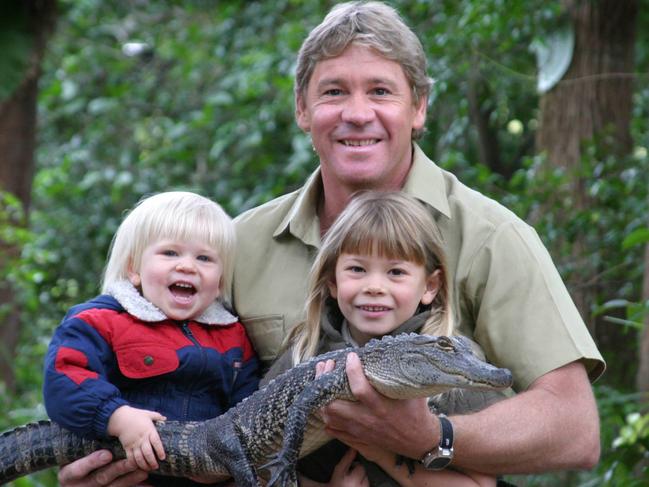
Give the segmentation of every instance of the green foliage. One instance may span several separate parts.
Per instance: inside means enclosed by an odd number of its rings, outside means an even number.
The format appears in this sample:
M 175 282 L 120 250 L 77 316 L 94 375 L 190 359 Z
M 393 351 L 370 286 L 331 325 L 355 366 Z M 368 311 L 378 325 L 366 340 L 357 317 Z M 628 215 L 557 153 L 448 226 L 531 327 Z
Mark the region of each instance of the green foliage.
M 26 12 L 24 8 L 20 8 L 3 1 L 0 5 L 0 43 L 3 47 L 3 54 L 0 58 L 0 103 L 13 93 L 23 79 L 30 63 L 33 40 L 28 29 Z
M 0 389 L 1 428 L 44 417 L 40 394 L 41 366 L 49 336 L 69 306 L 96 294 L 110 241 L 125 210 L 146 194 L 173 188 L 191 189 L 216 199 L 233 215 L 297 187 L 317 164 L 308 139 L 294 124 L 292 87 L 296 52 L 309 29 L 316 25 L 334 2 L 325 0 L 124 2 L 100 0 L 60 0 L 57 32 L 49 44 L 40 85 L 38 166 L 34 184 L 29 230 L 8 220 L 21 212 L 15 201 L 5 195 L 0 210 L 0 238 L 22 246 L 20 260 L 1 269 L 3 280 L 19 285 L 23 314 L 23 333 L 16 365 L 19 388 L 14 395 Z M 420 144 L 429 155 L 468 184 L 498 200 L 535 225 L 571 289 L 586 285 L 598 288 L 592 314 L 610 317 L 611 327 L 624 322 L 632 350 L 636 328 L 647 305 L 640 302 L 643 246 L 647 243 L 647 216 L 649 160 L 649 83 L 645 72 L 636 83 L 632 129 L 636 150 L 628 158 L 613 157 L 598 140 L 585 144 L 583 161 L 576 174 L 545 170 L 542 156 L 532 153 L 539 99 L 536 90 L 536 60 L 529 46 L 550 34 L 561 19 L 560 0 L 503 1 L 397 0 L 392 2 L 423 40 L 435 84 L 430 101 L 427 132 Z M 597 385 L 602 422 L 603 458 L 599 470 L 559 479 L 546 475 L 511 480 L 516 484 L 540 485 L 630 485 L 637 470 L 639 447 L 646 447 L 646 434 L 626 434 L 641 421 L 626 422 L 625 418 L 640 409 L 623 384 Z M 478 150 L 467 97 L 471 85 L 479 90 L 479 100 L 499 143 L 499 154 L 507 173 L 498 173 L 477 162 Z M 649 9 L 640 9 L 636 65 L 649 66 Z M 5 38 L 21 24 L 9 21 L 11 29 L 0 28 L 0 44 L 14 46 L 0 61 L 0 74 L 5 72 L 1 63 L 24 59 L 25 43 Z M 581 177 L 590 199 L 588 208 L 576 212 L 570 183 L 577 174 Z M 611 365 L 620 362 L 633 374 L 633 353 L 624 361 L 620 350 L 603 350 Z M 24 481 L 19 485 L 55 485 L 52 473 Z M 586 247 L 580 257 L 575 255 L 575 242 L 583 237 Z M 0 90 L 10 86 L 1 79 Z M 584 275 L 596 278 L 584 283 Z
M 603 436 L 602 440 L 603 454 L 595 476 L 585 485 L 611 487 L 620 485 L 632 487 L 646 485 L 649 478 L 649 414 L 641 412 L 642 403 L 646 404 L 648 398 L 638 394 L 623 394 L 616 390 L 606 387 L 596 387 L 602 423 Z

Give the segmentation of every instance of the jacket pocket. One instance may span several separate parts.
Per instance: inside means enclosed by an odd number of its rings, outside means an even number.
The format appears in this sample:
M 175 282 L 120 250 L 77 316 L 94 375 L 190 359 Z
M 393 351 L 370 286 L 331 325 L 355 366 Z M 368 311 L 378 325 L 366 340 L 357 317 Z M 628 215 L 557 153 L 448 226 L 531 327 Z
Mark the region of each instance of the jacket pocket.
M 267 366 L 276 358 L 285 335 L 284 328 L 284 320 L 283 315 L 259 315 L 261 316 L 241 317 L 240 319 L 243 324 L 257 354 L 262 363 Z
M 140 344 L 136 346 L 128 347 L 121 347 L 115 351 L 120 371 L 125 376 L 132 379 L 140 379 L 153 377 L 174 371 L 179 367 L 179 360 L 175 349 L 157 344 Z

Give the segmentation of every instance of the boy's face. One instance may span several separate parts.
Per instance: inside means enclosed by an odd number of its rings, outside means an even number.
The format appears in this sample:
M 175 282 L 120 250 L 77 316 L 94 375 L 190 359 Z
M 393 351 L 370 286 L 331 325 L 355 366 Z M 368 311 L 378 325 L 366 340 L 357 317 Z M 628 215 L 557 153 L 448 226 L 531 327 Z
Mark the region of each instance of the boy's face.
M 438 269 L 428 277 L 423 266 L 406 260 L 390 259 L 374 255 L 364 255 L 343 253 L 338 258 L 335 271 L 335 282 L 329 283 L 329 290 L 349 324 L 352 336 L 361 346 L 371 338 L 379 337 L 391 332 L 415 314 L 420 303 L 426 305 L 431 303 L 439 290 L 441 273 Z
M 167 239 L 157 241 L 146 247 L 141 257 L 140 270 L 129 270 L 129 280 L 135 286 L 140 288 L 144 297 L 163 311 L 166 316 L 175 320 L 184 320 L 197 318 L 219 296 L 222 273 L 222 264 L 217 252 L 206 244 L 199 242 Z

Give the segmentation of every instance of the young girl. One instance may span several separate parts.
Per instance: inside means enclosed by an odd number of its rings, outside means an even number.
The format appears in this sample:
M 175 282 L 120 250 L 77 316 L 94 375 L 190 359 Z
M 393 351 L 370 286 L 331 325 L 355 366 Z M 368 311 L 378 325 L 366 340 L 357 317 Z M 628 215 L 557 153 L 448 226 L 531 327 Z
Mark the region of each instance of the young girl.
M 413 332 L 436 335 L 449 335 L 453 333 L 453 315 L 445 261 L 441 246 L 442 239 L 435 223 L 421 202 L 402 193 L 364 192 L 353 199 L 326 234 L 311 270 L 305 320 L 294 328 L 287 340 L 288 348 L 273 365 L 265 378 L 264 383 L 293 365 L 330 350 L 350 346 L 362 346 L 371 338 Z M 417 464 L 414 474 L 410 475 L 406 466 L 396 466 L 395 455 L 379 448 L 360 449 L 362 464 L 354 464 L 354 451 L 348 452 L 342 443 L 334 441 L 301 460 L 298 469 L 303 477 L 301 485 L 319 485 L 309 479 L 327 482 L 332 486 L 401 485 L 487 486 L 496 484 L 495 478 L 475 473 L 469 474 L 451 470 L 430 471 Z
M 129 457 L 143 470 L 157 469 L 157 459 L 165 459 L 164 450 L 153 422 L 161 420 L 202 420 L 217 416 L 258 388 L 258 361 L 242 326 L 224 305 L 230 285 L 235 239 L 233 224 L 221 207 L 207 198 L 189 192 L 166 192 L 144 199 L 126 216 L 114 236 L 103 280 L 103 294 L 70 310 L 56 330 L 49 346 L 45 364 L 44 397 L 48 415 L 62 426 L 82 435 L 98 437 L 117 436 Z M 167 479 L 169 485 L 190 484 L 180 479 Z M 157 486 L 166 482 L 158 477 Z

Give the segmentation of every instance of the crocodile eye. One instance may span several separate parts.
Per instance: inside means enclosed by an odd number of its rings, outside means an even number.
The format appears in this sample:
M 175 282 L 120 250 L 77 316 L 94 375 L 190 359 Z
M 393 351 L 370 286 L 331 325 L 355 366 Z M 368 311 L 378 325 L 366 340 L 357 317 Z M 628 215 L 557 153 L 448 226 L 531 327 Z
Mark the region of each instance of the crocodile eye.
M 437 340 L 437 344 L 440 349 L 447 352 L 451 352 L 455 350 L 455 348 L 452 342 L 448 337 L 444 336 L 440 336 Z

